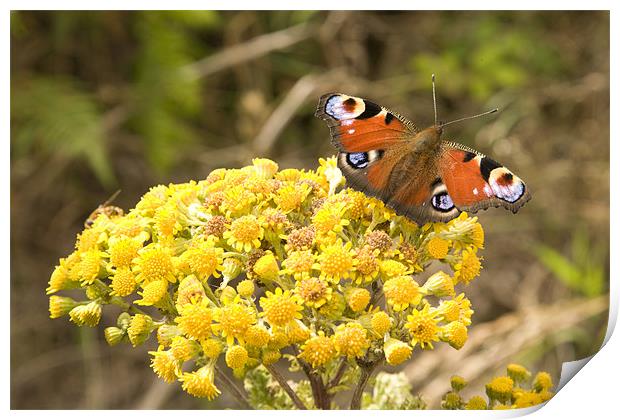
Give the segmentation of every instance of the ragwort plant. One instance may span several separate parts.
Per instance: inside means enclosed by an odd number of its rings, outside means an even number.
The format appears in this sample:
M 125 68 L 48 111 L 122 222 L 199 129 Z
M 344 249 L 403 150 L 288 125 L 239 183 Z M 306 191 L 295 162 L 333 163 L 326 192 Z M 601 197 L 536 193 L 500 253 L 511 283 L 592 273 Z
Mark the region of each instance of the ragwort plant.
M 414 352 L 431 350 L 442 342 L 459 350 L 466 342 L 472 314 L 471 303 L 462 291 L 482 270 L 477 252 L 484 244 L 484 232 L 477 220 L 464 213 L 447 223 L 430 223 L 420 226 L 396 214 L 380 201 L 350 189 L 340 189 L 345 182 L 334 158 L 322 159 L 317 170 L 279 169 L 275 161 L 254 158 L 253 165 L 238 169 L 216 169 L 203 180 L 152 187 L 128 214 L 102 212 L 77 238 L 75 251 L 59 262 L 49 281 L 51 319 L 66 316 L 78 326 L 97 327 L 104 307 L 117 306 L 121 312 L 115 325 L 105 326 L 105 340 L 111 345 L 128 342 L 135 347 L 149 345 L 150 364 L 155 374 L 168 384 L 178 382 L 189 395 L 213 400 L 225 389 L 246 408 L 337 408 L 334 395 L 352 389 L 350 408 L 370 407 L 379 408 L 424 408 L 423 400 L 410 396 L 397 403 L 381 403 L 386 387 L 402 383 L 396 379 L 375 381 L 375 396 L 363 392 L 374 372 L 382 365 L 398 366 L 411 359 Z M 290 371 L 302 371 L 308 379 L 288 382 L 279 371 L 286 365 Z M 434 260 L 445 264 L 446 271 L 436 271 L 423 283 L 419 280 Z M 56 293 L 72 289 L 82 289 L 86 296 L 79 301 Z M 230 374 L 245 382 L 241 389 Z

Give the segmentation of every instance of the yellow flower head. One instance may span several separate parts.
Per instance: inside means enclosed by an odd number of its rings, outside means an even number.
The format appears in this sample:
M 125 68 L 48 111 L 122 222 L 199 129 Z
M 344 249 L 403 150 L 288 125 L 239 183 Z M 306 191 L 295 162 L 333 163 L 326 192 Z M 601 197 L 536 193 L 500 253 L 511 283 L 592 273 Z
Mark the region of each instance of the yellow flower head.
M 180 316 L 175 318 L 175 321 L 178 325 L 181 332 L 191 339 L 196 340 L 200 340 L 208 338 L 212 333 L 211 326 L 212 316 L 212 312 L 207 303 L 207 299 L 201 299 L 201 300 L 183 305 L 180 312 Z
M 68 289 L 77 286 L 69 277 L 69 269 L 65 258 L 59 260 L 59 265 L 56 266 L 50 277 L 49 281 L 49 285 L 45 292 L 48 294 L 52 294 L 62 290 Z
M 179 381 L 182 382 L 182 389 L 191 395 L 200 398 L 207 398 L 208 400 L 212 400 L 221 394 L 218 388 L 214 384 L 214 371 L 212 365 L 205 365 L 196 371 L 189 373 L 184 373 L 179 377 Z
M 234 186 L 230 186 L 224 190 L 222 200 L 220 206 L 220 210 L 224 212 L 227 217 L 238 217 L 249 213 L 258 199 L 257 195 L 246 189 L 244 185 L 236 185 Z
M 543 403 L 543 398 L 542 400 L 541 395 L 535 392 L 522 392 L 515 398 L 514 405 L 515 408 L 522 408 L 531 407 Z
M 278 170 L 278 164 L 270 159 L 262 158 L 256 158 L 252 160 L 252 161 L 255 174 L 259 177 L 263 179 L 271 179 L 275 175 Z
M 274 255 L 269 251 L 265 255 L 261 256 L 255 263 L 253 267 L 253 271 L 260 280 L 267 282 L 273 282 L 278 280 L 279 274 L 279 269 L 277 261 Z
M 419 285 L 415 282 L 411 276 L 401 276 L 397 277 L 391 278 L 384 283 L 383 288 L 385 296 L 389 305 L 392 306 L 395 311 L 402 311 L 408 308 L 410 305 L 415 306 L 421 301 L 422 295 L 420 291 Z
M 355 312 L 359 312 L 363 310 L 367 307 L 370 302 L 371 297 L 370 293 L 367 289 L 363 288 L 351 288 L 346 294 L 347 303 L 351 309 Z
M 219 271 L 223 270 L 223 248 L 215 247 L 212 240 L 201 240 L 194 243 L 181 255 L 181 259 L 186 263 L 191 273 L 196 275 L 201 281 L 205 282 L 211 276 L 216 277 L 220 277 Z
M 488 383 L 486 385 L 486 392 L 489 398 L 500 402 L 506 404 L 511 400 L 513 388 L 514 383 L 512 379 L 506 376 L 501 376 L 493 379 Z
M 346 323 L 346 325 L 342 324 L 338 327 L 334 336 L 334 341 L 335 347 L 339 354 L 350 358 L 363 356 L 370 343 L 367 337 L 367 330 L 360 324 L 355 322 Z
M 232 345 L 235 339 L 236 339 L 243 344 L 245 334 L 248 328 L 256 323 L 256 314 L 252 309 L 236 301 L 224 306 L 215 312 L 215 319 L 218 323 L 214 329 L 218 331 L 226 340 L 228 345 Z
M 134 347 L 143 343 L 147 340 L 154 328 L 153 320 L 150 316 L 141 314 L 137 314 L 132 317 L 127 330 L 128 336 L 130 341 Z
M 143 286 L 143 290 L 138 292 L 138 293 L 142 298 L 133 302 L 137 304 L 143 306 L 152 306 L 157 304 L 168 295 L 168 283 L 164 280 L 157 280 L 149 283 Z
M 177 325 L 165 324 L 161 324 L 157 329 L 156 336 L 157 334 L 157 340 L 160 346 L 164 346 L 165 347 L 170 345 L 173 338 L 181 334 L 181 332 Z
M 266 348 L 262 352 L 262 359 L 263 365 L 268 366 L 273 364 L 277 362 L 281 358 L 281 354 L 279 350 Z
M 201 348 L 195 341 L 189 339 L 182 336 L 175 336 L 171 341 L 171 352 L 175 359 L 181 362 L 189 361 L 196 357 Z
M 214 338 L 211 338 L 201 341 L 201 345 L 203 353 L 206 357 L 214 359 L 218 357 L 221 353 L 223 349 L 223 343 L 218 339 Z
M 225 217 L 220 215 L 216 215 L 209 218 L 206 222 L 204 229 L 205 235 L 220 238 L 226 230 L 227 221 Z
M 306 341 L 306 340 L 310 338 L 310 331 L 301 321 L 297 320 L 296 322 L 291 323 L 286 326 L 285 331 L 291 344 L 302 343 Z
M 160 207 L 155 210 L 154 219 L 154 224 L 157 235 L 163 239 L 167 239 L 171 238 L 183 228 L 179 220 L 179 214 L 176 203 L 170 199 L 165 205 Z
M 439 329 L 438 322 L 439 320 L 431 309 L 429 305 L 425 305 L 422 310 L 413 309 L 412 314 L 407 317 L 408 322 L 404 325 L 409 331 L 412 340 L 411 342 L 414 347 L 419 344 L 422 349 L 428 348 L 433 349 L 433 342 L 439 340 Z
M 468 333 L 467 329 L 460 321 L 454 321 L 442 327 L 441 332 L 441 339 L 457 350 L 461 349 L 464 345 L 468 337 Z
M 157 281 L 175 282 L 176 278 L 174 272 L 174 266 L 170 250 L 156 243 L 152 243 L 141 249 L 138 253 L 138 257 L 134 259 L 135 271 L 138 273 L 136 279 L 139 283 L 148 284 Z
M 333 234 L 342 232 L 344 227 L 349 225 L 349 220 L 343 217 L 346 210 L 345 203 L 340 203 L 333 205 L 324 205 L 318 209 L 312 219 L 312 224 L 316 229 L 317 234 L 321 236 L 325 236 L 331 233 Z
M 461 408 L 463 402 L 461 397 L 458 393 L 453 391 L 448 391 L 444 396 L 442 400 L 442 408 L 449 410 L 456 410 Z
M 90 249 L 80 255 L 80 261 L 76 267 L 78 278 L 83 285 L 90 285 L 97 279 L 102 271 L 104 253 L 95 249 Z
M 471 325 L 471 317 L 473 313 L 470 300 L 462 293 L 452 300 L 442 301 L 437 309 L 438 314 L 447 322 L 458 321 L 467 326 Z
M 314 277 L 306 278 L 298 282 L 295 291 L 296 295 L 300 297 L 305 305 L 310 307 L 319 308 L 332 299 L 332 289 L 326 281 Z
M 291 251 L 288 256 L 283 262 L 283 274 L 292 275 L 294 279 L 298 281 L 303 279 L 309 277 L 315 260 L 314 254 L 309 250 L 302 251 Z
M 457 375 L 453 375 L 450 379 L 451 386 L 454 391 L 458 392 L 465 388 L 467 384 L 466 380 L 462 377 Z
M 466 411 L 467 410 L 486 410 L 488 407 L 486 401 L 483 397 L 479 396 L 472 396 L 468 401 L 465 406 Z
M 250 280 L 244 280 L 240 282 L 239 283 L 236 288 L 237 292 L 241 297 L 248 298 L 252 296 L 254 294 L 255 288 L 254 282 Z
M 393 277 L 404 276 L 412 272 L 410 271 L 405 265 L 395 260 L 385 260 L 380 262 L 380 271 L 384 279 L 389 279 Z
M 401 341 L 394 338 L 390 338 L 385 342 L 384 346 L 384 350 L 385 358 L 387 363 L 394 366 L 400 364 L 404 362 L 410 358 L 412 353 L 412 348 L 406 343 Z
M 516 383 L 523 383 L 529 380 L 531 376 L 531 374 L 526 368 L 521 365 L 512 363 L 507 366 L 507 373 L 510 378 Z
M 442 259 L 446 257 L 448 253 L 449 249 L 449 242 L 441 237 L 435 235 L 427 242 L 426 247 L 426 251 L 428 252 L 429 256 L 435 259 Z
M 372 315 L 371 322 L 371 329 L 381 337 L 383 337 L 390 329 L 392 325 L 392 320 L 386 312 L 382 311 L 379 311 Z
M 379 251 L 379 252 L 383 253 L 387 251 L 392 247 L 393 243 L 392 238 L 385 232 L 380 230 L 376 230 L 365 234 L 364 242 L 370 249 Z
M 352 277 L 356 284 L 369 283 L 373 281 L 379 274 L 379 263 L 378 256 L 380 251 L 377 249 L 373 249 L 367 245 L 357 251 L 356 260 L 357 260 L 355 273 L 354 271 Z
M 422 288 L 422 291 L 428 294 L 431 294 L 438 297 L 443 297 L 448 296 L 453 297 L 455 296 L 454 285 L 453 279 L 447 274 L 442 271 L 439 271 L 431 276 L 426 282 Z
M 553 382 L 550 374 L 546 372 L 542 371 L 537 373 L 533 381 L 533 387 L 537 392 L 541 392 L 550 390 L 553 386 Z
M 150 366 L 158 377 L 168 383 L 174 383 L 177 379 L 177 373 L 180 369 L 180 363 L 172 354 L 170 350 L 165 351 L 161 350 L 156 351 L 150 351 L 149 353 L 152 357 Z
M 264 230 L 259 219 L 252 215 L 246 215 L 235 220 L 228 231 L 224 232 L 223 237 L 227 239 L 227 243 L 241 253 L 243 251 L 248 252 L 255 248 L 259 248 L 261 244 L 261 240 L 264 235 Z
M 263 311 L 260 315 L 265 317 L 266 321 L 271 325 L 276 327 L 285 326 L 296 319 L 302 319 L 301 311 L 303 308 L 298 302 L 298 298 L 292 294 L 290 290 L 284 291 L 278 287 L 274 293 L 267 291 L 265 297 L 260 298 L 260 304 L 263 310 Z
M 197 302 L 206 297 L 205 289 L 202 283 L 197 279 L 195 275 L 189 275 L 180 281 L 177 291 L 176 306 L 179 311 L 181 310 L 184 305 L 191 303 Z
M 262 347 L 266 346 L 269 342 L 271 337 L 268 330 L 264 326 L 258 325 L 251 325 L 247 330 L 245 334 L 245 340 L 246 344 L 257 347 Z
M 238 345 L 233 345 L 227 350 L 226 354 L 225 359 L 227 366 L 233 369 L 238 369 L 244 367 L 248 359 L 248 353 L 246 349 L 242 346 Z
M 316 234 L 314 226 L 307 226 L 291 231 L 286 238 L 287 243 L 286 247 L 294 251 L 300 251 L 307 250 L 312 248 L 314 243 Z
M 323 366 L 330 361 L 336 356 L 336 349 L 334 345 L 334 341 L 332 337 L 326 337 L 323 331 L 319 331 L 318 335 L 307 340 L 301 347 L 301 351 L 299 357 L 308 363 L 314 368 L 321 366 Z
M 72 322 L 79 326 L 86 326 L 93 327 L 99 324 L 101 318 L 102 306 L 97 301 L 93 301 L 85 305 L 80 305 L 75 307 L 69 311 L 69 315 Z
M 320 270 L 320 278 L 330 281 L 337 284 L 341 279 L 349 278 L 356 262 L 355 255 L 351 250 L 352 244 L 349 242 L 343 245 L 342 240 L 338 239 L 334 245 L 322 246 L 321 253 L 318 257 L 319 262 L 313 267 Z
M 79 304 L 71 298 L 54 295 L 49 298 L 49 305 L 50 319 L 58 318 L 68 314 L 68 313 Z
M 116 270 L 112 278 L 111 286 L 112 290 L 112 295 L 120 296 L 122 297 L 130 295 L 134 291 L 137 286 L 135 275 L 128 267 L 122 266 Z
M 284 214 L 294 211 L 299 210 L 310 193 L 312 188 L 306 184 L 287 184 L 279 189 L 274 199 L 275 203 Z
M 465 249 L 462 254 L 461 260 L 454 265 L 455 275 L 454 277 L 457 284 L 461 282 L 466 285 L 479 275 L 482 267 L 480 260 L 477 256 L 475 250 L 469 249 Z
M 324 316 L 332 320 L 336 320 L 340 318 L 346 308 L 346 302 L 344 297 L 342 294 L 335 292 L 332 293 L 332 298 L 319 308 L 319 313 Z

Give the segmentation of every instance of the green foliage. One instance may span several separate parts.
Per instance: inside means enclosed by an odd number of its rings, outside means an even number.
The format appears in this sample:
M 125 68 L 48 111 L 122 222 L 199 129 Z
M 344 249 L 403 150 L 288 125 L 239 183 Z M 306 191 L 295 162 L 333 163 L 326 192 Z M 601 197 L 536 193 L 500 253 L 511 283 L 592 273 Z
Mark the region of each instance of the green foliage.
M 432 73 L 447 75 L 441 82 L 443 91 L 454 95 L 461 94 L 470 95 L 479 100 L 485 99 L 498 90 L 522 87 L 534 80 L 555 74 L 561 66 L 560 57 L 551 44 L 538 35 L 538 26 L 530 24 L 530 30 L 514 30 L 519 24 L 519 18 L 513 15 L 508 21 L 504 15 L 496 13 L 469 16 L 476 22 L 446 32 L 445 43 L 439 52 L 423 52 L 411 58 L 410 65 L 420 84 L 428 84 L 428 75 Z
M 36 77 L 13 82 L 11 90 L 11 113 L 13 148 L 14 157 L 18 158 L 31 154 L 57 155 L 67 159 L 76 159 L 85 158 L 100 181 L 106 185 L 113 184 L 114 178 L 106 150 L 101 113 L 93 97 L 69 79 L 54 77 Z
M 247 373 L 244 382 L 244 386 L 248 394 L 248 399 L 251 406 L 256 409 L 294 409 L 295 407 L 291 399 L 276 381 L 274 380 L 265 367 L 260 366 Z M 310 383 L 302 380 L 296 383 L 291 381 L 289 384 L 304 403 L 306 407 L 313 407 L 313 398 Z
M 394 374 L 384 372 L 380 372 L 375 379 L 372 394 L 365 393 L 362 402 L 362 409 L 382 409 L 401 410 L 426 409 L 426 403 L 418 396 L 412 395 L 410 385 L 405 374 L 401 372 Z
M 606 249 L 606 244 L 602 243 L 597 245 L 591 244 L 587 232 L 582 228 L 574 232 L 571 245 L 571 258 L 567 257 L 560 252 L 549 246 L 542 244 L 537 245 L 534 249 L 535 254 L 544 266 L 548 268 L 561 282 L 574 291 L 588 297 L 598 296 L 603 292 L 607 281 L 605 277 L 604 264 Z

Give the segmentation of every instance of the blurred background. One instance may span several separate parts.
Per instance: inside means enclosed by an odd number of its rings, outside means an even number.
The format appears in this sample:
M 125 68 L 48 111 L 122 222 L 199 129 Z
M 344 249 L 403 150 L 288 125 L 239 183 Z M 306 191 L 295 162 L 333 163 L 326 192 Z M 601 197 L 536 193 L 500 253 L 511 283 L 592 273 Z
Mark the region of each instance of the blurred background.
M 449 386 L 449 376 L 458 373 L 470 380 L 469 392 L 483 392 L 483 384 L 513 361 L 550 372 L 557 382 L 562 362 L 589 356 L 599 349 L 607 327 L 609 259 L 609 12 L 324 12 L 290 11 L 262 12 L 17 12 L 11 13 L 11 407 L 15 409 L 128 408 L 217 408 L 236 407 L 226 396 L 208 404 L 156 379 L 145 351 L 125 346 L 107 347 L 102 328 L 77 328 L 64 319 L 49 320 L 45 287 L 57 259 L 69 254 L 88 214 L 118 189 L 123 190 L 114 203 L 129 210 L 153 184 L 202 179 L 216 167 L 241 167 L 259 155 L 277 160 L 281 167 L 315 168 L 318 158 L 334 155 L 326 126 L 313 115 L 319 95 L 334 90 L 368 98 L 401 113 L 423 128 L 433 122 L 430 74 L 437 74 L 439 116 L 444 121 L 499 107 L 501 113 L 450 127 L 444 137 L 471 146 L 505 164 L 529 184 L 534 198 L 516 215 L 494 209 L 478 214 L 487 234 L 483 272 L 468 290 L 475 313 L 468 343 L 460 352 L 446 346 L 434 352 L 417 352 L 404 370 L 414 387 L 433 408 Z M 104 314 L 104 324 L 111 325 L 116 316 Z

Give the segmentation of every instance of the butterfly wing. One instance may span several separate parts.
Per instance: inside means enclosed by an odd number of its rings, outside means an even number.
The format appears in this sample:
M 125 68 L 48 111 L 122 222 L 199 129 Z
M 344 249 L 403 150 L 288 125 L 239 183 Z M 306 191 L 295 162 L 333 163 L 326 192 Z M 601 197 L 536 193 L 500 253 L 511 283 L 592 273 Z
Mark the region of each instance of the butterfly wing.
M 515 213 L 532 197 L 525 183 L 508 169 L 492 159 L 478 152 L 460 144 L 451 142 L 442 142 L 441 154 L 438 161 L 439 175 L 442 181 L 446 186 L 449 199 L 460 210 L 474 213 L 481 209 L 486 209 L 490 207 L 503 207 Z
M 460 213 L 454 206 L 441 208 L 438 199 L 447 189 L 441 182 L 436 182 L 437 172 L 436 158 L 423 156 L 413 150 L 419 133 L 414 124 L 398 114 L 365 99 L 338 93 L 331 93 L 322 96 L 317 107 L 316 116 L 326 121 L 330 129 L 332 142 L 339 149 L 338 166 L 343 172 L 350 187 L 380 199 L 399 214 L 404 215 L 419 223 L 431 221 L 450 220 Z

